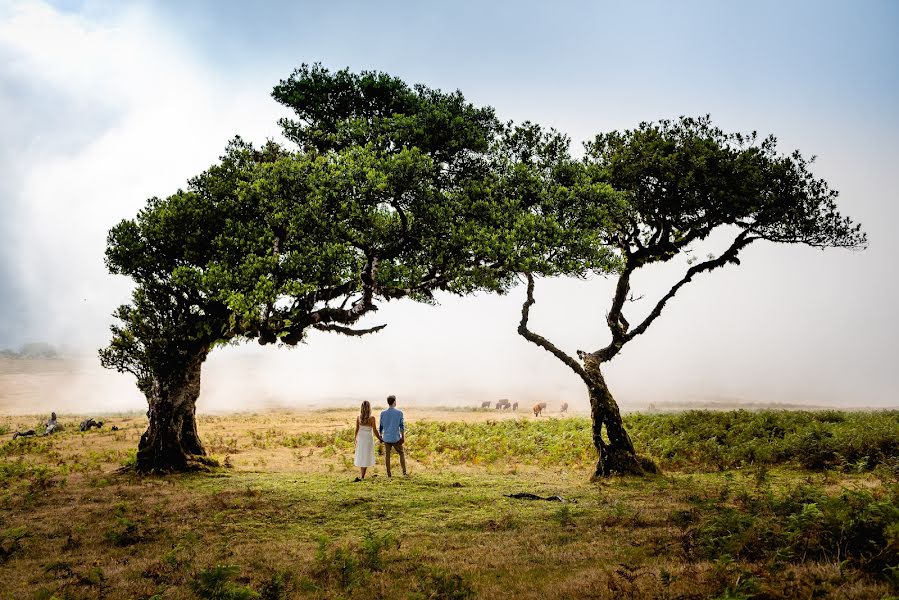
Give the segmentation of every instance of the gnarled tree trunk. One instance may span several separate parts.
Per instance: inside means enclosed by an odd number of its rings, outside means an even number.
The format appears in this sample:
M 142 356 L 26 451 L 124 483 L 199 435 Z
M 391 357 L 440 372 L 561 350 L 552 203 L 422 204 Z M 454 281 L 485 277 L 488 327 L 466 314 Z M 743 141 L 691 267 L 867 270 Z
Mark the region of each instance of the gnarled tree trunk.
M 577 351 L 583 365 L 561 350 L 544 337 L 530 330 L 528 326 L 530 308 L 535 303 L 534 294 L 534 279 L 532 273 L 525 273 L 528 282 L 527 297 L 522 307 L 522 316 L 517 332 L 530 342 L 548 351 L 574 371 L 584 382 L 588 389 L 591 408 L 593 442 L 597 452 L 597 464 L 592 478 L 596 479 L 616 474 L 643 474 L 647 472 L 654 473 L 658 471 L 656 466 L 650 459 L 636 455 L 632 442 L 624 427 L 618 407 L 602 375 L 601 365 L 608 360 L 607 356 L 614 356 L 615 352 L 609 353 L 607 349 L 591 353 Z M 607 440 L 602 435 L 604 426 Z M 617 351 L 621 346 L 611 348 Z M 625 284 L 623 291 L 628 291 Z
M 600 363 L 594 354 L 584 354 L 584 367 L 590 382 L 588 387 L 591 410 L 593 443 L 597 451 L 598 458 L 593 478 L 601 478 L 616 474 L 643 474 L 647 472 L 656 472 L 657 468 L 651 461 L 637 455 L 632 442 L 624 427 L 618 406 L 607 386 L 601 371 Z M 605 426 L 606 440 L 602 435 Z
M 182 426 L 181 445 L 187 454 L 199 456 L 205 456 L 206 452 L 197 432 L 196 421 L 196 396 L 188 409 L 184 414 L 184 418 Z M 199 375 L 198 373 L 197 386 L 197 398 L 199 394 Z
M 137 470 L 144 472 L 188 470 L 208 461 L 203 459 L 206 453 L 199 439 L 196 427 L 195 404 L 200 392 L 201 368 L 207 354 L 203 352 L 188 359 L 181 370 L 161 376 L 157 376 L 147 397 L 149 406 L 148 414 L 149 424 L 139 443 L 137 458 Z

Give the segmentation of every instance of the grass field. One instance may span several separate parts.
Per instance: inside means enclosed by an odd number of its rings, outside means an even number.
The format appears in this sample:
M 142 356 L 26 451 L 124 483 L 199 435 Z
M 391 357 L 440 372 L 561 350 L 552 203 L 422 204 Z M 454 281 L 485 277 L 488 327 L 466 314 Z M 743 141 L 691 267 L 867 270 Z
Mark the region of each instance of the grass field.
M 14 430 L 36 427 L 39 416 L 0 416 L 0 598 L 459 598 L 482 597 L 541 598 L 765 598 L 798 597 L 882 598 L 899 593 L 899 413 L 697 411 L 670 415 L 630 415 L 627 420 L 637 446 L 661 464 L 663 475 L 590 483 L 589 423 L 582 417 L 546 418 L 476 410 L 408 409 L 410 478 L 386 478 L 381 457 L 372 479 L 353 483 L 351 410 L 201 416 L 200 433 L 209 450 L 224 466 L 209 473 L 144 478 L 116 471 L 131 461 L 146 420 L 143 415 L 111 415 L 101 431 L 78 432 L 76 416 L 63 416 L 64 431 L 48 437 L 11 440 Z M 509 498 L 518 491 L 565 498 L 565 502 Z

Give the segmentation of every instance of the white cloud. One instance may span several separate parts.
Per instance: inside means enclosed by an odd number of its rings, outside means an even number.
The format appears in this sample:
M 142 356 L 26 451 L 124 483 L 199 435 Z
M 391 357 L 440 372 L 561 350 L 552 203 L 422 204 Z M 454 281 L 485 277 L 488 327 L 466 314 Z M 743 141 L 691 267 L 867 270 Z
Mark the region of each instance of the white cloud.
M 275 135 L 276 108 L 263 91 L 244 93 L 237 82 L 220 81 L 192 57 L 190 52 L 140 8 L 129 9 L 100 24 L 72 14 L 63 14 L 40 2 L 14 3 L 0 26 L 0 50 L 12 60 L 3 74 L 3 121 L 27 114 L 32 126 L 17 132 L 25 153 L 17 159 L 19 184 L 14 197 L 3 200 L 17 216 L 16 229 L 22 233 L 16 245 L 4 244 L 4 253 L 18 268 L 24 290 L 43 322 L 38 331 L 80 343 L 101 344 L 111 309 L 126 297 L 127 282 L 107 276 L 102 261 L 106 232 L 119 219 L 133 216 L 149 196 L 169 194 L 218 157 L 228 139 L 239 132 L 252 139 Z

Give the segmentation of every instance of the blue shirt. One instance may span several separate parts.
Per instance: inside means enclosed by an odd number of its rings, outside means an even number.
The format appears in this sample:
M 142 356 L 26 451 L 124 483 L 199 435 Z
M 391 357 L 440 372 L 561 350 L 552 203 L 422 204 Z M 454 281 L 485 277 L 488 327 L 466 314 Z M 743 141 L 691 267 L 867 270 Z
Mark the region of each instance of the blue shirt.
M 403 437 L 404 431 L 404 427 L 403 412 L 393 407 L 389 407 L 380 414 L 379 425 L 379 431 L 385 443 L 396 443 Z

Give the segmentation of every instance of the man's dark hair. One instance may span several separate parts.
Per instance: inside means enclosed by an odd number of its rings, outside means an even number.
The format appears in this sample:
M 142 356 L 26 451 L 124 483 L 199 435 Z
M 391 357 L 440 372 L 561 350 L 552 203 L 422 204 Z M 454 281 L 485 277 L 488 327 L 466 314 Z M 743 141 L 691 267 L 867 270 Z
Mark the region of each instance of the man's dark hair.
M 387 397 L 387 401 L 389 406 L 393 406 L 395 404 L 396 400 L 396 399 L 395 395 L 390 395 Z

